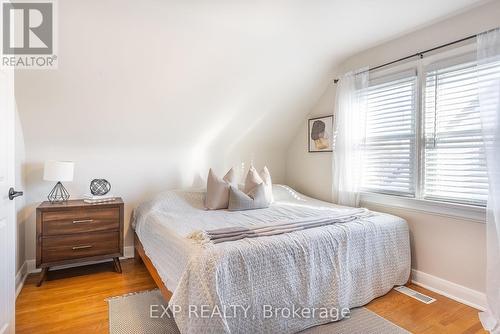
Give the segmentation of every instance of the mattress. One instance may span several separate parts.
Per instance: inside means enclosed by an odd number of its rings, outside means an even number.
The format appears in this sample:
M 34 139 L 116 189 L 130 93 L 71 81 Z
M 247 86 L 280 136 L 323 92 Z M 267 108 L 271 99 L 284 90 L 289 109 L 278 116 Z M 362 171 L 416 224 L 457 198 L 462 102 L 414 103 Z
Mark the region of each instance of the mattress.
M 165 285 L 174 294 L 169 303 L 175 311 L 175 319 L 182 333 L 260 333 L 265 332 L 294 333 L 312 326 L 340 319 L 338 311 L 363 305 L 389 291 L 393 286 L 405 284 L 410 274 L 410 254 L 408 226 L 403 219 L 390 215 L 378 213 L 354 221 L 278 235 L 241 240 L 213 245 L 200 244 L 188 237 L 198 231 L 237 226 L 248 227 L 327 215 L 351 209 L 309 198 L 284 185 L 273 185 L 274 203 L 267 209 L 233 212 L 225 210 L 208 211 L 203 208 L 204 190 L 168 191 L 135 209 L 133 225 L 146 253 L 157 270 Z M 287 316 L 276 310 L 297 308 L 319 311 L 313 316 Z M 334 311 L 324 317 L 317 313 L 324 308 Z M 212 311 L 207 317 L 201 314 L 202 307 Z

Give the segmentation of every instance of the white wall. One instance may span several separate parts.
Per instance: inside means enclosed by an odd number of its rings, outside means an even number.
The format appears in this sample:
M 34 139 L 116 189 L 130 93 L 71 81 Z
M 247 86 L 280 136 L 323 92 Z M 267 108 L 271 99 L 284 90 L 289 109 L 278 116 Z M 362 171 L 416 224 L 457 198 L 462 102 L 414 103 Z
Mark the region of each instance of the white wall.
M 410 225 L 413 257 L 412 265 L 414 269 L 457 284 L 480 293 L 485 292 L 485 265 L 486 261 L 485 246 L 485 224 L 424 213 L 393 208 L 388 206 L 371 206 L 379 211 L 388 212 L 405 218 Z M 348 70 L 368 66 L 374 66 L 470 35 L 500 26 L 500 1 L 495 1 L 459 15 L 434 24 L 430 26 L 350 57 L 338 67 L 337 73 L 343 73 Z M 331 200 L 331 170 L 332 166 L 330 153 L 307 153 L 307 136 L 306 119 L 290 143 L 287 155 L 286 176 L 287 183 L 308 195 L 315 196 L 327 200 Z M 331 114 L 334 108 L 335 86 L 330 84 L 315 107 L 311 109 L 309 116 Z
M 284 182 L 284 154 L 278 151 L 264 150 L 254 155 L 252 151 L 242 151 L 241 155 L 236 153 L 229 158 L 225 156 L 226 150 L 210 153 L 209 157 L 196 162 L 196 157 L 180 149 L 165 146 L 156 148 L 128 148 L 124 147 L 78 148 L 63 147 L 57 149 L 37 150 L 33 151 L 29 147 L 26 173 L 27 177 L 26 181 L 29 186 L 28 203 L 28 221 L 26 227 L 26 259 L 34 259 L 35 233 L 35 209 L 41 199 L 45 199 L 54 184 L 42 181 L 43 167 L 42 160 L 47 159 L 68 159 L 76 162 L 74 183 L 64 183 L 73 198 L 80 198 L 84 193 L 88 193 L 89 181 L 96 177 L 108 179 L 112 186 L 112 193 L 118 196 L 122 196 L 125 202 L 125 246 L 133 246 L 133 232 L 129 226 L 129 219 L 131 212 L 137 205 L 158 193 L 165 190 L 186 187 L 193 185 L 198 177 L 197 171 L 205 173 L 208 166 L 213 166 L 222 176 L 231 165 L 237 167 L 243 161 L 247 167 L 254 156 L 253 163 L 259 167 L 267 164 L 272 172 L 272 178 L 278 182 Z M 201 178 L 207 178 L 204 173 Z
M 308 153 L 308 127 L 307 120 L 304 120 L 300 126 L 295 137 L 292 140 L 288 148 L 286 164 L 286 183 L 305 194 L 309 194 L 316 198 L 326 201 L 332 201 L 332 154 L 327 152 L 322 152 Z M 315 106 L 311 111 L 307 118 L 311 118 L 333 114 L 333 107 L 335 100 L 336 85 L 330 84 L 327 89 L 326 93 L 320 98 Z

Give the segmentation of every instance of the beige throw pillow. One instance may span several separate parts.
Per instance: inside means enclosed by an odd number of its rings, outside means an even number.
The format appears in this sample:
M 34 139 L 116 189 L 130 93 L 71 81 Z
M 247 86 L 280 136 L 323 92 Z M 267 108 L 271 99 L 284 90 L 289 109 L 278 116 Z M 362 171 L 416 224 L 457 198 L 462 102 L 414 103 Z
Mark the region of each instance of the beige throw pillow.
M 266 165 L 260 172 L 260 176 L 265 186 L 266 196 L 267 197 L 269 202 L 271 203 L 274 201 L 273 194 L 273 189 L 271 175 Z
M 267 208 L 270 204 L 267 198 L 266 194 L 265 185 L 262 183 L 255 187 L 247 194 L 246 194 L 234 186 L 230 186 L 229 193 L 229 203 L 228 210 L 233 211 L 249 210 L 256 209 Z
M 252 166 L 251 166 L 247 174 L 243 191 L 246 195 L 247 194 L 254 188 L 258 185 L 262 183 L 263 183 L 263 181 L 256 169 Z
M 270 172 L 266 166 L 262 169 L 259 174 L 256 169 L 252 166 L 249 170 L 247 174 L 243 191 L 247 194 L 259 184 L 264 184 L 265 188 L 266 197 L 269 203 L 273 202 L 272 183 Z
M 231 168 L 222 179 L 215 174 L 211 168 L 207 178 L 207 189 L 205 201 L 205 207 L 210 210 L 224 209 L 228 208 L 229 200 L 229 188 L 231 184 L 236 184 L 236 177 L 233 168 Z

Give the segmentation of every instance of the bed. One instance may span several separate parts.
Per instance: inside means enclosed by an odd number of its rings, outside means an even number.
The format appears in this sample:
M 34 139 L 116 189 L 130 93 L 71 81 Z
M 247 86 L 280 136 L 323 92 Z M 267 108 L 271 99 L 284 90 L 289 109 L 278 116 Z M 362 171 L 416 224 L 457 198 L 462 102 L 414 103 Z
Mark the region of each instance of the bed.
M 307 197 L 284 185 L 273 185 L 274 203 L 267 209 L 231 212 L 226 210 L 207 211 L 203 207 L 204 189 L 168 191 L 141 205 L 135 210 L 132 224 L 135 231 L 137 257 L 141 257 L 173 310 L 178 327 L 182 333 L 295 333 L 313 326 L 341 319 L 345 309 L 361 306 L 386 293 L 396 285 L 404 285 L 410 277 L 410 246 L 408 225 L 403 219 L 391 215 L 373 212 L 355 220 L 281 234 L 213 244 L 193 237 L 207 230 L 237 226 L 256 226 L 277 224 L 289 220 L 331 215 L 351 209 Z

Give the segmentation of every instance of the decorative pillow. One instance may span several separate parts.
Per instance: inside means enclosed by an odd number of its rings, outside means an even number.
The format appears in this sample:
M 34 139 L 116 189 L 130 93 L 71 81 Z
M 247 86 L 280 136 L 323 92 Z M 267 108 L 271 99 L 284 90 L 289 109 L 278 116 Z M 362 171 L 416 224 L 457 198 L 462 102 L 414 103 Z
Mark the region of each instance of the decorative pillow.
M 272 186 L 272 182 L 270 173 L 266 165 L 259 174 L 256 169 L 252 166 L 251 166 L 247 174 L 243 191 L 247 194 L 254 188 L 258 185 L 263 183 L 265 186 L 266 197 L 269 203 L 273 202 Z
M 229 191 L 229 203 L 228 210 L 233 211 L 249 210 L 256 209 L 267 208 L 270 204 L 267 198 L 266 194 L 265 185 L 262 183 L 255 187 L 247 194 L 233 186 L 230 186 Z
M 271 176 L 267 166 L 264 166 L 260 173 L 260 177 L 261 177 L 265 186 L 266 194 L 267 197 L 270 203 L 274 202 L 273 193 L 273 189 Z
M 263 183 L 263 181 L 256 169 L 252 166 L 251 166 L 247 174 L 243 191 L 246 195 L 247 194 L 254 188 L 258 185 L 262 183 Z
M 205 207 L 210 210 L 224 209 L 228 208 L 229 198 L 229 189 L 230 185 L 236 183 L 236 176 L 232 167 L 221 180 L 210 168 L 207 180 L 207 191 L 205 201 Z

